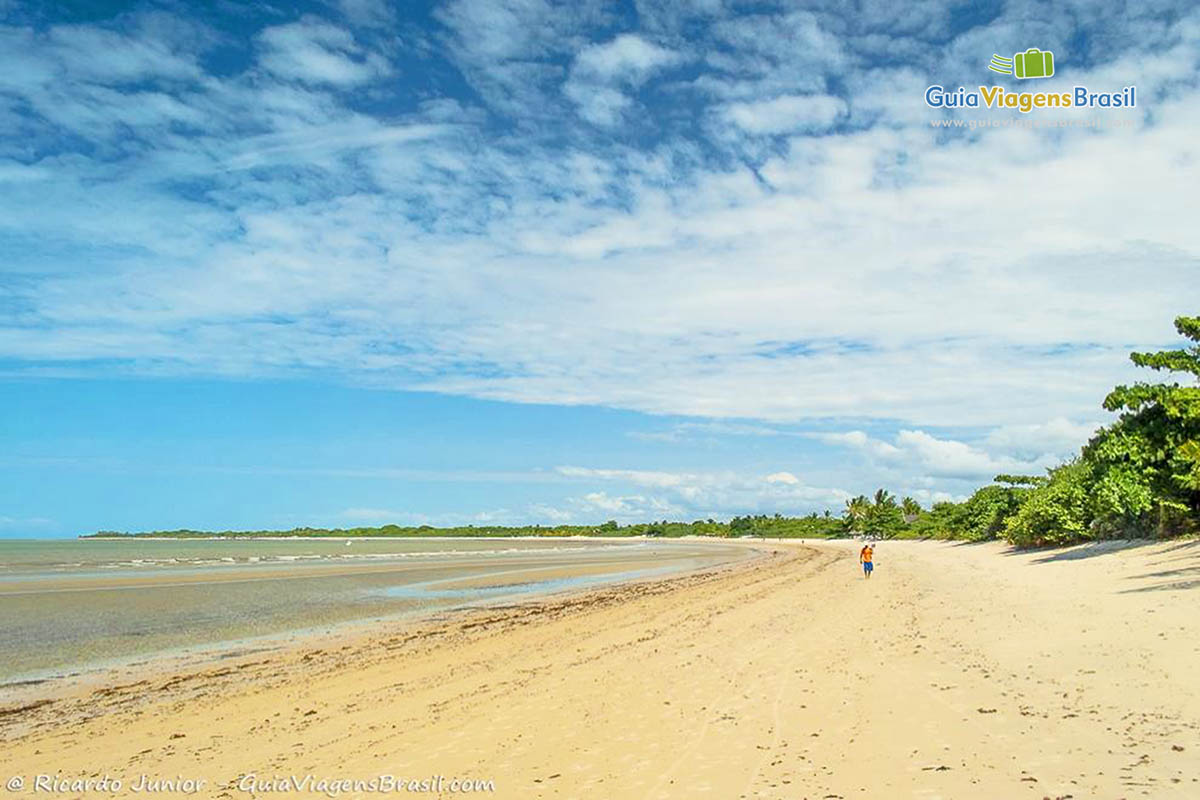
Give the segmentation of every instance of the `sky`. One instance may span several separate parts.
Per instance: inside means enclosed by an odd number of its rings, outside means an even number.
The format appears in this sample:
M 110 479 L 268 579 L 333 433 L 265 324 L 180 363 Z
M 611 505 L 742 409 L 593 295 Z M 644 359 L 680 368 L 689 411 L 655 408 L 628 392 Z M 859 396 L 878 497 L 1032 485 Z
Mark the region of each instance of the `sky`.
M 1200 242 L 1195 187 L 1200 184 L 1200 8 L 1189 2 L 744 3 L 727 0 L 616 2 L 521 0 L 68 3 L 0 0 L 0 536 L 66 536 L 100 530 L 289 528 L 302 525 L 598 523 L 840 510 L 847 498 L 881 486 L 924 503 L 961 498 L 999 472 L 1039 473 L 1075 452 L 1108 417 L 1099 404 L 1112 385 L 1140 378 L 1127 353 L 1174 345 L 1173 317 L 1200 312 Z M 1130 109 L 933 109 L 924 102 L 928 85 L 1056 92 L 1138 90 Z M 1025 81 L 987 70 L 988 61 L 1034 47 L 1054 52 L 1055 76 Z

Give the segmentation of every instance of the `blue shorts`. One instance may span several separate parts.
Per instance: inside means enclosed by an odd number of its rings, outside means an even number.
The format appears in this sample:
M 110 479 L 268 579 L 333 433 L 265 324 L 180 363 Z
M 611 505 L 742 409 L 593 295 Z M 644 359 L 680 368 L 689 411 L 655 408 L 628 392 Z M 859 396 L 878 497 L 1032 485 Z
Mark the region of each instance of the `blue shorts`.
M 870 573 L 869 572 L 873 571 L 873 563 L 869 561 L 863 562 L 863 566 L 864 572 Z

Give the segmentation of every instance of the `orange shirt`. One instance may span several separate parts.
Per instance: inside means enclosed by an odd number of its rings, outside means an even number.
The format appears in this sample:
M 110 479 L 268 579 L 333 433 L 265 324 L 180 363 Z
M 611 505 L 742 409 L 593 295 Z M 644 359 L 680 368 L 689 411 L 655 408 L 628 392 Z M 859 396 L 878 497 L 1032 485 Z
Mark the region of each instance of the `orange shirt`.
M 872 561 L 873 555 L 873 548 L 869 546 L 865 546 L 862 550 L 860 554 L 860 562 L 868 562 Z

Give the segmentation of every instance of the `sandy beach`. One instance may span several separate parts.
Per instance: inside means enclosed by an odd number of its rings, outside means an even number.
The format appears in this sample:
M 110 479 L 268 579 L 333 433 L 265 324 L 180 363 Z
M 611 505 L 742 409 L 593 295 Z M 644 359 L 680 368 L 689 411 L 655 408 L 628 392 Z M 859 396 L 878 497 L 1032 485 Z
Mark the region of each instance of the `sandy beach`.
M 0 774 L 12 796 L 32 795 L 38 774 L 67 782 L 54 796 L 128 795 L 145 780 L 171 780 L 198 797 L 275 797 L 263 782 L 311 778 L 306 788 L 290 795 L 319 796 L 320 781 L 368 781 L 380 775 L 431 781 L 428 796 L 456 796 L 454 779 L 493 781 L 474 794 L 504 798 L 1195 798 L 1200 794 L 1200 617 L 1200 542 L 1183 541 L 1016 553 L 998 544 L 883 542 L 874 579 L 862 580 L 854 542 L 748 543 L 765 554 L 756 561 L 689 575 L 379 627 L 271 651 L 231 653 L 220 661 L 180 671 L 148 666 L 121 683 L 40 697 L 36 685 L 0 700 Z M 121 779 L 122 791 L 77 791 L 72 780 Z M 341 797 L 374 796 L 361 786 L 337 790 Z

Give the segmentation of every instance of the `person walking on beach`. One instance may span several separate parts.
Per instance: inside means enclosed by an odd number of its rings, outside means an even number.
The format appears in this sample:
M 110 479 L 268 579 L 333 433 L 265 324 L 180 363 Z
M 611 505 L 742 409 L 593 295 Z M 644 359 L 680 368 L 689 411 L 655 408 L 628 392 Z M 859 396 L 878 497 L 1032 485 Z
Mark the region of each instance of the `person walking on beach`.
M 873 547 L 869 542 L 864 545 L 860 551 L 860 561 L 863 567 L 865 578 L 869 579 L 873 571 Z

